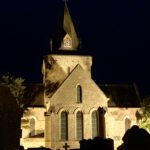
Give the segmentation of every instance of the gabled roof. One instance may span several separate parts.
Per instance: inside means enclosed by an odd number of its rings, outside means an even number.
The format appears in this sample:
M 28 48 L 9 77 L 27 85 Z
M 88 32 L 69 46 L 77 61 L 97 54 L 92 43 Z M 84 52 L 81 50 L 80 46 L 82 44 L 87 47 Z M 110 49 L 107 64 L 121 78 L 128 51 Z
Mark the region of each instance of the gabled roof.
M 142 102 L 144 106 L 150 107 L 150 96 L 146 96 L 148 97 L 143 98 Z
M 25 87 L 26 85 L 25 98 L 24 96 L 25 102 L 25 106 L 28 107 L 43 107 L 44 105 L 44 85 L 42 84 L 26 84 Z
M 48 98 L 52 97 L 63 84 L 68 78 L 70 78 L 71 75 L 72 77 L 72 73 L 75 73 L 73 72 L 79 68 L 82 68 L 78 63 L 75 67 L 70 73 L 63 81 L 59 86 L 58 85 L 56 89 L 55 87 L 55 91 L 54 89 L 48 97 L 50 97 Z
M 74 93 L 77 86 L 78 85 L 82 85 L 80 86 L 84 89 L 84 93 L 83 107 L 87 106 L 87 104 L 90 104 L 92 108 L 93 107 L 102 106 L 107 107 L 107 98 L 103 92 L 99 87 L 91 78 L 90 74 L 81 67 L 79 63 L 70 74 L 59 87 L 52 96 L 50 102 L 49 100 L 47 106 L 46 104 L 47 110 L 51 110 L 51 106 L 55 105 L 56 106 L 55 109 L 56 113 L 58 111 L 57 106 L 63 105 L 67 105 L 65 106 L 72 104 L 74 105 L 75 101 L 73 100 L 77 98 L 75 96 L 74 94 L 76 93 Z M 69 91 L 69 95 L 68 93 Z M 59 108 L 60 110 L 60 107 Z
M 139 94 L 135 85 L 133 84 L 134 85 L 114 84 L 109 84 L 111 85 L 106 84 L 104 85 L 99 85 L 100 87 L 109 99 L 108 103 L 108 107 L 140 107 L 140 102 L 141 100 Z

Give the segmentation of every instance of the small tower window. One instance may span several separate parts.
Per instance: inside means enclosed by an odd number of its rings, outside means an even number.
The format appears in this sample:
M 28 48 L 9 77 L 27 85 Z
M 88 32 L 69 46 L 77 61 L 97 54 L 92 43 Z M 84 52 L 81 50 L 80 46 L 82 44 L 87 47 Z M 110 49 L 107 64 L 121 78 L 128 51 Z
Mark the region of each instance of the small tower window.
M 61 114 L 61 140 L 68 140 L 68 117 L 67 112 L 63 111 Z
M 83 113 L 80 111 L 78 111 L 76 115 L 76 136 L 77 140 L 79 140 L 83 139 Z
M 72 39 L 69 34 L 66 34 L 63 39 L 61 43 L 61 45 L 59 49 L 60 50 L 72 50 L 73 49 L 72 40 Z
M 125 133 L 129 128 L 130 130 L 131 124 L 131 120 L 127 118 L 125 120 Z
M 30 121 L 30 132 L 29 136 L 31 137 L 35 136 L 35 119 L 33 117 Z
M 77 103 L 82 103 L 82 88 L 79 84 L 77 87 Z
M 65 49 L 69 49 L 72 48 L 72 40 L 70 36 L 68 35 L 70 34 L 66 34 L 66 35 L 63 40 L 63 44 Z
M 68 76 L 70 73 L 70 67 L 66 68 L 68 69 Z

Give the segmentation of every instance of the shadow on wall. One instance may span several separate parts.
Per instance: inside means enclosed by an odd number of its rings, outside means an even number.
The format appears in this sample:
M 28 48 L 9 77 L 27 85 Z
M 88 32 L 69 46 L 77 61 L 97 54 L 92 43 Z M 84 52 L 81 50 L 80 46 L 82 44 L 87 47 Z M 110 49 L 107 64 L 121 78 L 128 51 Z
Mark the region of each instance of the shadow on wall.
M 116 149 L 119 150 L 150 150 L 150 134 L 144 129 L 140 128 L 137 126 L 133 126 L 132 128 L 128 129 L 126 133 L 124 135 L 122 139 L 123 141 L 122 145 L 121 145 Z

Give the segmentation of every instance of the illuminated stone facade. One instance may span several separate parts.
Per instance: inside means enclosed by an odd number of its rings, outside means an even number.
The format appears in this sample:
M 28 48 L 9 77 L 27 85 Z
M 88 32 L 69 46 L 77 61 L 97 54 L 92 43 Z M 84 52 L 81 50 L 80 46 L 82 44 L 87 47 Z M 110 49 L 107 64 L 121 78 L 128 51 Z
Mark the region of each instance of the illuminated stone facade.
M 78 41 L 66 4 L 65 7 L 65 22 L 68 16 L 67 26 L 70 30 L 64 30 L 67 32 L 62 41 L 69 39 L 69 45 L 67 40 L 62 50 L 59 48 L 62 42 L 58 45 L 57 53 L 45 56 L 43 60 L 42 72 L 43 74 L 43 83 L 34 87 L 33 88 L 36 94 L 32 93 L 29 99 L 27 98 L 30 102 L 27 108 L 22 119 L 22 134 L 21 143 L 26 150 L 29 147 L 38 147 L 42 146 L 56 150 L 63 150 L 66 143 L 70 149 L 79 148 L 79 140 L 93 138 L 96 136 L 100 136 L 114 139 L 114 144 L 115 148 L 122 143 L 121 139 L 127 129 L 131 126 L 137 124 L 136 113 L 140 106 L 138 93 L 135 86 L 126 86 L 120 87 L 116 86 L 103 86 L 95 83 L 91 76 L 92 57 L 90 56 L 77 55 L 76 52 L 78 45 Z M 71 49 L 74 54 L 70 54 Z M 67 50 L 67 55 L 65 49 L 65 45 Z M 70 37 L 66 39 L 66 35 Z
M 44 112 L 47 110 L 44 108 L 40 108 L 34 107 L 36 108 L 30 107 L 29 106 L 28 110 L 26 110 L 23 117 L 22 118 L 22 137 L 20 142 L 24 147 L 26 149 L 29 147 L 38 147 L 45 146 L 45 140 L 44 136 L 45 130 L 45 121 Z M 35 122 L 32 126 L 31 124 L 31 120 L 34 119 Z M 31 134 L 32 132 L 32 136 Z M 33 126 L 35 127 L 32 127 Z
M 43 108 L 33 107 L 29 107 L 29 108 L 22 119 L 23 139 L 22 137 L 21 142 L 25 148 L 30 147 L 36 147 L 43 146 L 48 147 L 54 149 L 62 149 L 65 142 L 69 144 L 71 148 L 79 148 L 79 140 L 77 140 L 76 130 L 76 115 L 79 110 L 83 113 L 83 138 L 87 139 L 92 137 L 91 115 L 93 111 L 97 111 L 100 108 L 107 108 L 107 98 L 103 92 L 98 86 L 91 78 L 91 71 L 90 73 L 91 68 L 92 60 L 91 56 L 72 56 L 66 55 L 65 57 L 63 54 L 61 59 L 61 55 L 48 55 L 44 60 L 43 66 L 44 86 L 45 86 L 44 102 Z M 61 112 L 63 111 L 67 112 L 68 118 L 68 122 L 67 120 L 68 126 L 68 139 L 64 140 L 61 140 Z M 82 90 L 80 94 L 82 94 L 82 98 L 80 102 L 77 102 L 77 88 L 80 84 Z M 29 136 L 32 129 L 30 122 L 31 118 L 35 119 L 35 124 L 33 128 L 35 131 L 35 135 Z M 55 84 L 58 83 L 57 89 L 53 90 L 50 86 Z M 44 133 L 42 138 L 40 135 L 41 134 L 36 131 L 40 131 Z M 51 75 L 55 77 L 55 79 L 51 77 Z M 68 73 L 68 67 L 70 68 Z M 58 80 L 56 79 L 58 75 Z M 49 88 L 52 90 L 47 90 Z
M 100 135 L 104 137 L 114 139 L 114 143 L 115 147 L 121 144 L 123 136 L 126 130 L 125 123 L 126 117 L 129 121 L 127 129 L 128 128 L 133 125 L 137 124 L 136 114 L 139 107 L 134 108 L 128 107 L 123 107 L 115 106 L 114 103 L 112 107 L 108 102 L 110 101 L 108 96 L 102 91 L 101 87 L 96 84 L 91 77 L 92 56 L 66 55 L 58 55 L 49 55 L 44 57 L 43 66 L 42 73 L 43 71 L 43 87 L 44 85 L 43 97 L 38 97 L 41 99 L 43 98 L 43 106 L 38 107 L 38 105 L 34 104 L 28 108 L 28 110 L 24 113 L 24 117 L 22 119 L 22 135 L 21 144 L 24 145 L 25 149 L 29 147 L 38 147 L 42 146 L 54 149 L 63 149 L 63 145 L 66 143 L 72 148 L 79 148 L 79 141 L 77 138 L 77 112 L 83 112 L 83 138 L 86 139 L 92 138 L 92 112 L 97 111 L 98 113 L 100 109 L 104 110 L 103 116 L 105 121 L 97 120 L 99 127 L 97 127 L 99 132 L 97 135 Z M 67 115 L 67 136 L 66 140 L 61 139 L 61 113 L 66 111 Z M 80 84 L 81 89 L 82 95 L 78 95 L 77 88 Z M 31 121 L 32 117 L 35 121 L 35 122 L 32 126 Z M 35 130 L 32 136 L 30 135 L 33 129 Z M 78 103 L 78 96 L 82 99 Z M 137 95 L 137 101 L 139 100 Z M 104 126 L 100 125 L 103 124 Z M 133 88 L 134 91 L 134 85 Z
M 122 140 L 122 138 L 126 131 L 126 129 L 127 129 L 134 125 L 138 125 L 138 121 L 136 115 L 136 114 L 139 109 L 140 108 L 108 108 L 108 110 L 106 114 L 107 119 L 106 126 L 106 137 L 108 137 L 114 140 L 114 146 L 115 150 L 120 144 L 121 146 Z M 126 121 L 129 120 L 129 124 L 127 125 L 126 126 Z

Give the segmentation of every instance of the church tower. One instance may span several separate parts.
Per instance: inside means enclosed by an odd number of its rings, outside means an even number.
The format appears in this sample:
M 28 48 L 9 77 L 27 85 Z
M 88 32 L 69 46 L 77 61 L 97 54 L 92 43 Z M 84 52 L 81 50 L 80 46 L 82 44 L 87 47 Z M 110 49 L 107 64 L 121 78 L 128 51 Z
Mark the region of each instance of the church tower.
M 89 74 L 89 78 L 91 75 L 92 57 L 90 56 L 84 56 L 78 55 L 79 40 L 76 33 L 74 25 L 67 6 L 66 2 L 65 1 L 64 8 L 63 25 L 62 29 L 58 35 L 55 36 L 60 36 L 60 37 L 55 39 L 60 39 L 61 36 L 62 37 L 60 41 L 59 42 L 52 39 L 51 42 L 51 54 L 44 56 L 42 71 L 43 75 L 43 83 L 45 84 L 46 88 L 47 89 L 46 94 L 48 93 L 48 96 L 51 96 L 53 93 L 61 84 L 70 74 L 77 66 L 79 66 L 85 70 Z M 57 46 L 57 50 L 56 48 Z
M 79 141 L 84 138 L 87 139 L 100 135 L 100 132 L 104 129 L 100 129 L 99 122 L 100 115 L 99 114 L 99 109 L 107 106 L 107 98 L 97 85 L 91 78 L 92 56 L 83 55 L 79 55 L 78 50 L 79 44 L 79 40 L 72 20 L 66 2 L 64 6 L 63 27 L 62 32 L 55 36 L 61 35 L 62 36 L 55 39 L 62 39 L 58 41 L 52 40 L 52 54 L 46 55 L 43 61 L 43 70 L 42 68 L 43 76 L 43 83 L 45 87 L 45 94 L 44 101 L 46 109 L 45 118 L 45 146 L 54 149 L 67 149 L 63 146 L 68 146 L 73 149 L 74 148 L 79 148 Z

